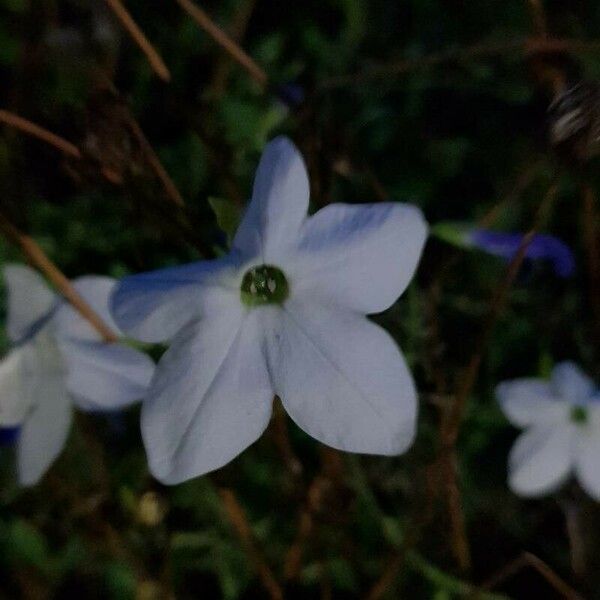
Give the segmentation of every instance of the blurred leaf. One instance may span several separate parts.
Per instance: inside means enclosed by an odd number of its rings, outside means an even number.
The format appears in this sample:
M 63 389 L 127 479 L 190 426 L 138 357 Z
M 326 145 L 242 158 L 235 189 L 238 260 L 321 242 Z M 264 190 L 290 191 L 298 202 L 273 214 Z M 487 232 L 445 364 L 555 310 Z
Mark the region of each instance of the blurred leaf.
M 19 519 L 12 522 L 9 529 L 9 542 L 13 559 L 17 564 L 22 562 L 37 568 L 43 572 L 47 572 L 49 568 L 48 559 L 48 548 L 46 540 L 40 532 L 30 524 L 23 520 Z
M 135 575 L 129 567 L 123 563 L 111 562 L 105 568 L 105 573 L 106 585 L 109 592 L 111 600 L 132 600 L 136 597 L 137 581 Z
M 208 201 L 215 215 L 219 228 L 226 234 L 228 246 L 230 245 L 236 232 L 242 217 L 242 211 L 240 207 L 230 200 L 214 197 L 209 197 Z

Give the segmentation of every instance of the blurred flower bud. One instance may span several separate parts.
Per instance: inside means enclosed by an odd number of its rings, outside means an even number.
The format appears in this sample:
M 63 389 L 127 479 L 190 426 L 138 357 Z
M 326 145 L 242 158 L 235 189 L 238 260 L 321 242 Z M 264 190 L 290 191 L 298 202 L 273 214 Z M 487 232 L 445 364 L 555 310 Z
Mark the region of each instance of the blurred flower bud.
M 154 527 L 160 524 L 167 512 L 166 501 L 155 492 L 150 491 L 143 494 L 139 502 L 137 516 L 139 522 L 144 525 L 150 527 Z
M 164 600 L 170 598 L 167 596 L 165 596 L 164 592 L 160 584 L 153 581 L 147 580 L 139 583 L 136 592 L 136 600 Z
M 447 222 L 440 222 L 433 227 L 431 233 L 435 237 L 453 245 L 465 248 L 476 248 L 509 261 L 516 255 L 525 236 L 521 233 L 507 233 L 478 228 L 467 223 Z M 525 256 L 528 260 L 549 260 L 556 274 L 561 277 L 568 277 L 573 274 L 575 267 L 575 261 L 572 251 L 565 243 L 553 236 L 542 234 L 536 234 L 528 245 Z

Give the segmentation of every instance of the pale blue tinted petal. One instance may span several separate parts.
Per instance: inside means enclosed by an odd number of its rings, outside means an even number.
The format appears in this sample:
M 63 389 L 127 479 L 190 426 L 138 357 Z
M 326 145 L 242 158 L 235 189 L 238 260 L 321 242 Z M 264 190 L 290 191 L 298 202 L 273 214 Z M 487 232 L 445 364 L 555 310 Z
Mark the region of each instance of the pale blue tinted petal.
M 60 347 L 65 360 L 68 374 L 67 381 L 68 390 L 75 397 L 77 405 L 84 410 L 97 411 L 118 409 L 142 399 L 146 392 L 154 371 L 154 363 L 150 358 L 141 352 L 119 343 L 108 344 L 103 342 L 74 340 L 69 339 L 61 342 Z
M 277 137 L 268 144 L 263 153 L 255 178 L 252 198 L 233 241 L 233 247 L 241 251 L 246 258 L 261 257 L 263 263 L 276 262 L 283 250 L 296 240 L 300 228 L 307 214 L 310 190 L 307 172 L 302 157 L 292 142 L 284 137 Z
M 595 410 L 590 410 L 590 422 L 582 426 L 578 439 L 578 451 L 575 465 L 579 483 L 584 490 L 593 498 L 600 503 L 600 407 L 596 407 Z
M 536 423 L 557 423 L 568 419 L 570 405 L 556 395 L 550 382 L 539 379 L 529 378 L 521 378 L 503 382 L 496 387 L 496 396 L 502 410 L 507 418 L 513 425 L 523 428 Z
M 573 403 L 577 403 L 586 402 L 594 392 L 594 384 L 591 378 L 586 375 L 574 362 L 568 361 L 557 364 L 554 368 L 552 374 L 552 383 L 557 395 Z
M 72 282 L 75 289 L 100 318 L 116 335 L 120 332 L 109 311 L 109 299 L 117 281 L 111 277 L 90 275 L 78 278 Z M 91 323 L 67 302 L 63 300 L 54 317 L 57 336 L 61 338 L 72 338 L 82 340 L 100 340 L 101 336 Z
M 0 361 L 0 427 L 12 427 L 21 423 L 29 410 L 31 400 L 28 395 L 24 378 L 28 375 L 27 365 L 31 352 L 30 343 L 12 350 Z
M 202 314 L 210 312 L 211 308 L 227 301 L 227 296 L 234 292 L 239 296 L 239 289 L 229 289 L 229 277 L 238 266 L 234 257 L 226 257 L 217 260 L 201 261 L 185 265 L 129 276 L 120 281 L 111 298 L 111 307 L 112 313 L 121 330 L 133 338 L 150 343 L 166 341 L 176 335 L 181 328 Z
M 55 301 L 56 297 L 39 274 L 32 269 L 23 265 L 13 264 L 4 267 L 3 272 L 8 292 L 7 321 L 6 326 L 9 337 L 13 342 L 18 341 L 27 336 L 31 329 L 39 320 L 44 318 L 51 310 Z
M 60 353 L 49 335 L 43 333 L 37 336 L 33 348 L 34 352 L 28 364 L 28 374 L 24 381 L 27 395 L 31 398 L 31 408 L 21 428 L 17 448 L 17 463 L 19 480 L 22 485 L 28 486 L 37 483 L 61 452 L 67 439 L 72 419 L 72 403 L 66 387 L 66 374 Z
M 393 304 L 406 288 L 413 277 L 423 250 L 427 234 L 427 225 L 420 210 L 412 205 L 388 202 L 379 204 L 357 205 L 335 204 L 327 206 L 308 219 L 302 229 L 297 256 L 291 259 L 290 276 L 296 294 L 312 298 L 320 298 L 323 302 L 332 303 L 365 313 L 381 312 Z
M 575 431 L 572 424 L 567 422 L 556 425 L 547 425 L 535 426 L 522 433 L 516 441 L 509 455 L 509 485 L 514 492 L 525 497 L 535 497 L 550 493 L 558 489 L 568 478 L 573 468 Z
M 266 428 L 271 415 L 273 394 L 261 345 L 256 310 L 244 317 L 231 311 L 224 311 L 220 315 L 196 323 L 182 330 L 159 363 L 155 377 L 142 408 L 142 431 L 151 471 L 156 478 L 167 484 L 175 484 L 216 469 L 229 462 L 258 438 Z
M 267 341 L 269 368 L 275 390 L 292 419 L 306 432 L 320 441 L 337 449 L 367 454 L 396 455 L 405 451 L 411 444 L 415 435 L 417 408 L 416 393 L 412 377 L 398 348 L 387 332 L 361 315 L 348 311 L 332 310 L 316 304 L 307 306 L 289 301 L 283 309 L 274 309 L 265 313 L 269 318 L 264 327 Z

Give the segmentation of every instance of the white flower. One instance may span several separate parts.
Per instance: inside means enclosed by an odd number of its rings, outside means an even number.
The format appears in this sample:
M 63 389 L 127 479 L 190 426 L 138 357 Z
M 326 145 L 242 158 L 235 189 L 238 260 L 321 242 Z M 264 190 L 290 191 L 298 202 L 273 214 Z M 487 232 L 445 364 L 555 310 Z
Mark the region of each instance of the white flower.
M 154 363 L 142 353 L 118 343 L 105 344 L 91 325 L 68 304 L 51 292 L 39 275 L 25 266 L 9 265 L 3 271 L 8 290 L 7 330 L 14 347 L 0 363 L 0 426 L 20 426 L 17 447 L 17 469 L 21 485 L 33 485 L 40 479 L 62 450 L 70 429 L 73 404 L 85 410 L 110 410 L 123 407 L 142 397 L 151 379 L 154 369 Z M 74 287 L 113 331 L 118 331 L 108 311 L 108 298 L 115 284 L 114 280 L 107 277 L 86 276 L 74 281 Z
M 509 457 L 509 485 L 515 493 L 525 496 L 535 497 L 554 491 L 575 474 L 581 486 L 591 496 L 600 502 L 600 392 L 594 388 L 593 382 L 571 361 L 557 364 L 549 381 L 537 379 L 518 379 L 501 383 L 496 390 L 497 397 L 504 413 L 513 425 L 527 430 L 516 440 Z
M 161 360 L 142 409 L 142 431 L 152 473 L 165 483 L 177 483 L 223 466 L 260 437 L 269 422 L 274 394 L 279 396 L 292 419 L 311 436 L 335 448 L 356 452 L 389 455 L 403 453 L 413 440 L 416 422 L 416 395 L 412 377 L 393 339 L 363 315 L 383 311 L 396 301 L 412 279 L 426 239 L 427 227 L 419 208 L 394 202 L 371 205 L 332 204 L 308 218 L 309 182 L 302 158 L 288 138 L 277 138 L 267 146 L 257 171 L 252 198 L 227 257 L 124 278 L 112 298 L 113 317 L 134 338 L 150 342 L 170 340 L 172 345 Z

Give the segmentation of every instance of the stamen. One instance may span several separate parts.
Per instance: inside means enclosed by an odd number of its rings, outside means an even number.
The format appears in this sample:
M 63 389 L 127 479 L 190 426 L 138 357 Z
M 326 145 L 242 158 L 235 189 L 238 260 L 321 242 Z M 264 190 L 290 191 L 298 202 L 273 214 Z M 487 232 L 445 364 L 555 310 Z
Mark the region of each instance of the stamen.
M 587 423 L 588 419 L 588 412 L 586 408 L 582 406 L 575 406 L 571 409 L 570 418 L 571 416 L 571 421 L 579 425 Z
M 277 267 L 270 265 L 260 265 L 252 268 L 246 272 L 243 278 L 241 286 L 241 296 L 242 302 L 248 306 L 258 306 L 268 304 L 282 304 L 287 298 L 289 294 L 289 286 L 284 273 Z

